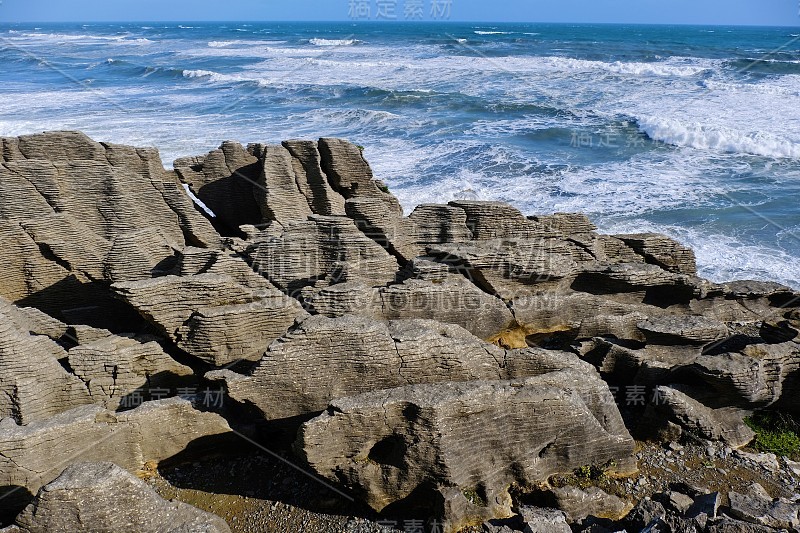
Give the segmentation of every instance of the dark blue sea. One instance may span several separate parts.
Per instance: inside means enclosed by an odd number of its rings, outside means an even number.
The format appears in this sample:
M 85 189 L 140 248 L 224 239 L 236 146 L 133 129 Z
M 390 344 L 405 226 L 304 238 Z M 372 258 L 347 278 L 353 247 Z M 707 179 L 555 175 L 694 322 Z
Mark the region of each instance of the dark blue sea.
M 23 25 L 0 25 L 0 136 L 61 129 L 81 129 L 98 140 L 158 147 L 167 166 L 178 156 L 205 153 L 227 138 L 247 142 L 276 142 L 289 138 L 344 137 L 362 145 L 376 172 L 409 210 L 419 203 L 464 198 L 505 200 L 528 214 L 568 211 L 585 211 L 607 232 L 659 231 L 673 236 L 696 249 L 702 274 L 718 282 L 737 277 L 773 280 L 800 287 L 800 28 L 515 24 L 388 24 L 374 23 L 291 23 Z

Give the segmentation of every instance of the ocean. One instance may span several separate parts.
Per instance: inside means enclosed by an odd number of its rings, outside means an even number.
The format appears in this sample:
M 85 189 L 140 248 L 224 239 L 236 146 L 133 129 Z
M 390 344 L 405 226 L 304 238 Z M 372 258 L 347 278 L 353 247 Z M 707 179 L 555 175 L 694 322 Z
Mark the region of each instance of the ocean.
M 800 28 L 446 23 L 401 24 L 362 22 L 358 23 L 164 23 L 0 26 L 0 136 L 19 135 L 47 130 L 78 129 L 101 141 L 158 147 L 167 166 L 177 157 L 205 153 L 227 139 L 249 142 L 278 142 L 285 139 L 341 136 L 361 145 L 375 172 L 410 211 L 418 204 L 464 198 L 508 201 L 526 214 L 579 211 L 588 214 L 605 233 L 661 231 L 696 249 L 701 274 L 717 282 L 736 278 L 772 280 L 800 288 Z

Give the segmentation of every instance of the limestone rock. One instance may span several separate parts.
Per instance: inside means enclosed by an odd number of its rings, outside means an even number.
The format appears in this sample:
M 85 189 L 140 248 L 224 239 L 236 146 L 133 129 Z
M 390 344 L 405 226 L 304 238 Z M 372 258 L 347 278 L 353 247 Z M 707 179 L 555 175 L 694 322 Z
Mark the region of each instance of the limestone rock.
M 153 393 L 160 398 L 177 395 L 178 390 L 185 388 L 194 381 L 192 369 L 177 362 L 164 352 L 160 345 L 155 341 L 143 342 L 133 338 L 111 335 L 111 336 L 76 346 L 70 350 L 68 359 L 70 367 L 79 378 L 86 383 L 93 401 L 113 410 L 121 406 L 126 407 L 137 406 L 140 401 L 126 403 L 127 396 L 138 392 L 144 398 L 152 397 Z
M 472 235 L 473 239 L 483 240 L 514 238 L 518 239 L 537 238 L 545 236 L 546 232 L 541 226 L 523 216 L 516 208 L 501 202 L 459 200 L 449 202 L 448 205 L 461 209 L 466 213 L 466 224 Z
M 14 253 L 5 254 L 0 264 L 8 279 L 0 284 L 0 294 L 14 301 L 37 306 L 53 313 L 88 303 L 98 304 L 98 289 L 91 286 L 110 281 L 109 276 L 153 275 L 147 267 L 153 268 L 189 242 L 206 246 L 220 246 L 219 238 L 209 223 L 195 210 L 173 174 L 164 169 L 156 150 L 97 143 L 77 132 L 51 132 L 2 142 L 21 148 L 9 151 L 0 166 L 0 178 L 4 189 L 0 205 L 0 238 Z M 118 259 L 123 251 L 136 258 L 127 265 Z M 164 246 L 153 246 L 154 234 Z
M 263 221 L 275 222 L 284 227 L 288 221 L 304 221 L 312 212 L 306 198 L 298 187 L 298 180 L 295 174 L 292 155 L 284 146 L 265 146 L 260 163 L 262 168 L 258 181 L 253 188 L 253 193 L 262 216 Z
M 643 499 L 628 513 L 623 522 L 629 531 L 642 531 L 655 521 L 664 520 L 667 516 L 666 510 L 662 504 L 656 501 L 648 499 Z
M 428 253 L 438 261 L 464 270 L 470 279 L 486 291 L 497 295 L 506 300 L 527 292 L 531 286 L 567 277 L 576 272 L 578 266 L 572 257 L 570 246 L 562 241 L 557 242 L 532 239 L 518 240 L 504 239 L 455 244 L 441 244 L 428 247 Z
M 452 527 L 510 515 L 509 486 L 513 483 L 525 486 L 588 463 L 604 464 L 615 459 L 621 470 L 632 469 L 633 444 L 604 383 L 595 377 L 568 370 L 522 380 L 415 385 L 373 392 L 334 401 L 326 412 L 302 426 L 296 446 L 311 467 L 323 477 L 345 485 L 377 511 L 399 501 L 411 507 L 424 507 L 438 501 Z M 514 468 L 498 468 L 499 461 Z
M 800 345 L 793 342 L 778 344 L 754 344 L 746 346 L 739 352 L 735 352 L 700 356 L 684 370 L 689 379 L 699 380 L 707 385 L 705 394 L 696 398 L 713 407 L 735 406 L 749 408 L 769 406 L 780 402 L 789 410 L 796 411 L 800 406 L 794 394 L 789 390 L 785 390 L 788 379 L 794 379 L 800 367 Z
M 444 324 L 430 320 L 396 320 L 385 323 L 353 315 L 345 315 L 335 318 L 313 316 L 303 321 L 270 346 L 251 374 L 244 376 L 229 371 L 208 373 L 205 378 L 224 381 L 230 398 L 256 407 L 268 421 L 323 411 L 332 400 L 376 390 L 393 388 L 404 385 L 451 381 L 496 380 L 542 374 L 556 369 L 575 368 L 594 373 L 591 366 L 580 361 L 572 354 L 539 350 L 503 350 L 480 340 L 458 326 Z
M 420 204 L 409 216 L 416 226 L 416 242 L 422 245 L 447 243 L 468 241 L 472 239 L 472 234 L 467 225 L 467 215 L 463 209 L 449 205 L 429 204 Z
M 324 288 L 305 303 L 312 312 L 332 317 L 350 313 L 388 320 L 404 318 L 430 318 L 444 323 L 460 325 L 479 338 L 487 339 L 514 325 L 514 317 L 502 301 L 483 292 L 461 275 L 445 273 L 433 280 L 423 279 L 407 279 L 403 283 L 380 288 L 366 287 L 358 283 L 343 283 Z
M 555 497 L 558 509 L 563 510 L 571 522 L 576 522 L 590 516 L 601 518 L 618 519 L 624 516 L 631 509 L 632 505 L 616 496 L 607 493 L 597 487 L 590 487 L 584 490 L 576 487 L 567 486 L 559 488 L 555 488 L 551 490 Z
M 258 181 L 261 169 L 258 158 L 249 153 L 238 143 L 228 141 L 224 143 L 217 149 L 204 156 L 182 158 L 175 161 L 173 167 L 183 183 L 189 185 L 197 196 L 216 216 L 224 224 L 232 231 L 245 224 L 257 224 L 263 220 L 253 193 L 254 186 Z
M 26 424 L 43 419 L 77 406 L 91 403 L 89 392 L 82 381 L 65 370 L 57 361 L 65 356 L 63 349 L 48 337 L 31 335 L 26 327 L 21 332 L 7 313 L 8 309 L 14 307 L 6 305 L 6 312 L 0 306 L 0 392 L 0 417 L 10 417 L 22 424 Z
M 652 263 L 672 272 L 691 275 L 695 275 L 697 271 L 695 254 L 692 250 L 663 235 L 650 233 L 642 234 L 614 235 L 624 242 L 639 254 L 643 256 L 648 263 Z
M 750 523 L 779 529 L 796 530 L 800 525 L 800 508 L 797 504 L 784 499 L 772 500 L 765 494 L 751 492 L 746 495 L 731 491 L 729 495 L 731 514 L 735 517 Z
M 143 317 L 156 326 L 183 350 L 216 366 L 220 366 L 238 360 L 258 360 L 268 345 L 284 333 L 297 317 L 304 314 L 298 303 L 274 290 L 268 292 L 255 290 L 238 283 L 228 275 L 199 274 L 185 277 L 169 276 L 141 281 L 115 284 L 113 288 L 118 296 L 134 307 Z
M 573 236 L 577 234 L 588 234 L 596 231 L 597 227 L 591 222 L 587 216 L 581 213 L 556 213 L 549 215 L 536 215 L 527 218 L 535 222 L 550 234 L 564 236 Z
M 219 533 L 231 531 L 222 518 L 200 510 L 181 502 L 164 500 L 147 484 L 113 463 L 105 462 L 71 464 L 54 480 L 40 489 L 35 499 L 17 518 L 16 523 L 21 531 L 31 533 L 47 533 L 83 531 L 91 532 L 148 533 L 172 532 Z
M 683 316 L 667 315 L 659 317 L 646 319 L 638 323 L 637 327 L 644 332 L 645 338 L 649 343 L 666 345 L 679 344 L 704 344 L 722 340 L 728 336 L 728 330 L 725 325 L 715 320 L 700 316 L 687 315 Z
M 340 216 L 345 215 L 344 198 L 332 188 L 321 166 L 322 164 L 317 142 L 312 141 L 293 140 L 283 142 L 283 146 L 290 152 L 293 158 L 292 162 L 297 181 L 297 185 L 305 197 L 313 213 L 329 216 Z
M 292 223 L 275 235 L 263 235 L 250 245 L 247 253 L 254 269 L 264 275 L 276 286 L 288 294 L 299 296 L 302 289 L 320 280 L 328 280 L 328 284 L 349 281 L 360 280 L 372 286 L 385 285 L 395 280 L 399 267 L 397 261 L 380 245 L 363 234 L 350 218 L 313 215 L 305 222 Z
M 111 461 L 132 473 L 140 470 L 148 460 L 158 463 L 192 447 L 210 446 L 212 440 L 231 434 L 227 421 L 217 414 L 198 411 L 187 399 L 171 398 L 163 400 L 147 402 L 135 409 L 120 413 L 114 413 L 96 405 L 81 406 L 41 421 L 18 427 L 9 417 L 0 421 L 0 482 L 3 509 L 8 509 L 20 504 L 28 504 L 26 494 L 35 494 L 40 487 L 54 478 L 65 467 L 73 462 L 88 461 Z
M 524 525 L 523 529 L 524 533 L 571 533 L 571 529 L 567 523 L 565 515 L 563 511 L 525 506 L 520 506 L 519 513 Z
M 747 445 L 756 435 L 743 421 L 744 415 L 734 409 L 711 409 L 678 390 L 664 386 L 660 386 L 655 389 L 654 396 L 657 400 L 647 407 L 668 421 L 679 425 L 693 434 L 711 440 L 721 440 L 735 449 Z

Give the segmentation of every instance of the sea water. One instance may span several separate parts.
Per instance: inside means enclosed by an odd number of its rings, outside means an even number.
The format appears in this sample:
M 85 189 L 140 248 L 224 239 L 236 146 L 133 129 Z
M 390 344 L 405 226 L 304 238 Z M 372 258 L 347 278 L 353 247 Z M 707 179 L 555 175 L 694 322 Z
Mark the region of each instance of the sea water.
M 772 280 L 800 287 L 800 29 L 782 28 L 535 24 L 236 23 L 37 25 L 0 25 L 0 135 L 19 135 L 47 130 L 78 129 L 99 140 L 159 148 L 167 167 L 175 157 L 205 153 L 227 139 L 249 142 L 276 142 L 292 138 L 343 137 L 364 146 L 367 159 L 409 212 L 418 204 L 462 198 L 509 201 L 526 214 L 581 211 L 588 214 L 604 232 L 661 231 L 696 249 L 701 274 L 718 282 L 738 278 Z

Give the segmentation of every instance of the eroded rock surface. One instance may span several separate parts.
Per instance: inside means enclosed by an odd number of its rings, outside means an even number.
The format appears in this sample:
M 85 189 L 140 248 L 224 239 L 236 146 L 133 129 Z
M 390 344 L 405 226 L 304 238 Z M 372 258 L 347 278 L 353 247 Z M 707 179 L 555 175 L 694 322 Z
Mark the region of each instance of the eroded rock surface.
M 336 400 L 326 412 L 303 425 L 296 445 L 313 469 L 330 480 L 343 483 L 377 511 L 402 500 L 411 508 L 434 504 L 449 518 L 463 524 L 511 514 L 509 488 L 513 482 L 525 487 L 587 463 L 602 464 L 615 459 L 622 471 L 633 468 L 633 443 L 609 397 L 608 389 L 599 378 L 573 371 L 561 371 L 517 381 L 487 381 L 408 386 Z M 509 466 L 497 468 L 498 461 Z
M 70 464 L 57 478 L 40 489 L 35 499 L 15 520 L 20 532 L 33 533 L 48 533 L 84 531 L 90 532 L 151 533 L 171 532 L 216 533 L 229 533 L 230 529 L 223 519 L 180 502 L 171 502 L 163 499 L 145 483 L 113 463 L 108 462 Z

